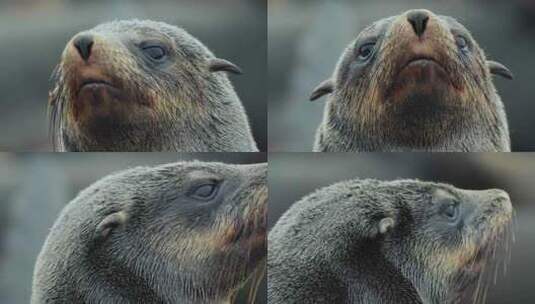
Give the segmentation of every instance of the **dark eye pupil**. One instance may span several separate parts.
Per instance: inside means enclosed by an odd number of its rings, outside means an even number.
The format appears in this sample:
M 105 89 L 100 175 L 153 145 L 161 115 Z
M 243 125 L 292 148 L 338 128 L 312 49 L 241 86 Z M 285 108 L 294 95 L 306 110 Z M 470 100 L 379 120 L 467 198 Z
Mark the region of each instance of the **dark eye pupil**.
M 206 198 L 211 196 L 214 192 L 216 187 L 215 186 L 215 185 L 210 184 L 208 185 L 203 185 L 196 189 L 194 194 L 199 197 Z
M 154 47 L 148 47 L 144 48 L 144 51 L 151 57 L 156 60 L 161 59 L 165 56 L 165 51 L 163 48 L 156 46 L 152 46 Z
M 453 204 L 450 204 L 445 210 L 445 215 L 449 217 L 450 218 L 455 218 L 457 214 L 457 206 Z
M 467 42 L 465 38 L 460 36 L 457 36 L 456 38 L 456 42 L 459 47 L 462 48 L 466 48 L 467 46 Z
M 373 48 L 375 44 L 373 43 L 368 43 L 361 46 L 358 51 L 359 58 L 363 59 L 367 59 L 372 53 Z

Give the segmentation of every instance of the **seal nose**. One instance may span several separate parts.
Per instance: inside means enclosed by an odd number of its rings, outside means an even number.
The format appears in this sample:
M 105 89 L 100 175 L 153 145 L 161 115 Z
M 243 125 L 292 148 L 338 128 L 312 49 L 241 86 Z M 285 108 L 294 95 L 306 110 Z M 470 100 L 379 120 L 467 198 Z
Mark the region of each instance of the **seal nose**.
M 488 200 L 492 207 L 496 208 L 505 214 L 510 215 L 512 212 L 513 207 L 512 206 L 510 197 L 508 193 L 500 189 L 490 189 L 485 191 L 486 196 Z
M 81 57 L 86 61 L 88 60 L 91 54 L 92 47 L 94 44 L 94 37 L 88 34 L 78 35 L 73 41 L 73 44 L 76 48 Z
M 408 12 L 407 17 L 409 23 L 411 24 L 414 31 L 418 37 L 422 36 L 426 29 L 429 18 L 429 15 L 427 11 L 423 10 L 416 10 Z
M 266 179 L 267 177 L 267 163 L 260 163 L 256 164 L 252 164 L 246 165 L 244 167 L 246 171 L 247 169 L 248 174 L 251 178 L 262 179 Z

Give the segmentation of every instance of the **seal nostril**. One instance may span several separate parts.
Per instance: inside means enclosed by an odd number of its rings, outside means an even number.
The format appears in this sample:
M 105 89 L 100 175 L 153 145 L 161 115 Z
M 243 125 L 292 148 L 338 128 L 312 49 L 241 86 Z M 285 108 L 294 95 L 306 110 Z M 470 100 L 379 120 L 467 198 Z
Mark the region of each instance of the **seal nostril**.
M 408 22 L 411 24 L 413 29 L 417 36 L 421 37 L 425 31 L 429 18 L 429 16 L 427 12 L 423 11 L 412 11 L 414 12 L 409 12 L 407 15 Z
M 74 39 L 73 44 L 75 46 L 79 53 L 82 58 L 86 61 L 88 60 L 91 54 L 92 47 L 94 43 L 94 38 L 90 35 L 79 35 Z
M 491 189 L 487 191 L 489 191 L 491 196 L 494 197 L 495 200 L 502 201 L 509 201 L 510 199 L 509 194 L 506 192 L 502 190 L 498 189 Z

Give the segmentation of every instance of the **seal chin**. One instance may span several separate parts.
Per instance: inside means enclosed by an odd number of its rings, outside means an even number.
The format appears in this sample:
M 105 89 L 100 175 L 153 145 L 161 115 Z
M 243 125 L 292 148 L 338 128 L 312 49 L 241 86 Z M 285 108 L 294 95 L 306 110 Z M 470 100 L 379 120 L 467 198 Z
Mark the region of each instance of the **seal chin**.
M 110 82 L 103 80 L 88 79 L 83 81 L 79 87 L 78 92 L 76 99 L 77 102 L 87 103 L 90 106 L 100 106 L 105 103 L 110 102 L 116 102 L 120 100 L 122 96 L 121 91 L 117 87 L 113 86 Z
M 431 98 L 438 92 L 443 92 L 446 94 L 452 89 L 453 83 L 449 75 L 443 65 L 434 58 L 425 56 L 417 56 L 409 59 L 400 67 L 399 72 L 395 74 L 392 84 L 387 94 L 391 100 L 396 101 L 404 100 L 406 96 L 410 94 L 427 95 Z
M 124 98 L 121 90 L 120 90 L 109 82 L 105 80 L 91 78 L 80 81 L 76 95 L 73 100 L 73 114 L 75 121 L 82 123 L 87 124 L 93 121 L 110 119 L 114 120 L 120 116 L 124 116 L 124 110 L 122 102 Z
M 149 119 L 142 119 L 147 116 L 144 107 L 137 106 L 138 103 L 136 98 L 132 98 L 129 92 L 124 90 L 123 84 L 113 80 L 103 68 L 95 65 L 79 66 L 71 69 L 66 83 L 69 87 L 70 94 L 70 113 L 72 120 L 85 135 L 92 138 L 101 137 L 107 138 L 117 129 L 136 125 L 143 121 L 147 121 Z

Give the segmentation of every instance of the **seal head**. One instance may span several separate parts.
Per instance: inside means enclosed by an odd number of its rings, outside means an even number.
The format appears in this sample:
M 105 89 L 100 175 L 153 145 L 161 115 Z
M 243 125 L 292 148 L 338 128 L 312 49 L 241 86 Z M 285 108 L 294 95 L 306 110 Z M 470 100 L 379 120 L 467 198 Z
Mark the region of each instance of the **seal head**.
M 279 220 L 270 233 L 268 239 L 268 299 L 270 303 L 399 303 L 403 304 L 424 303 L 483 303 L 488 285 L 487 277 L 494 276 L 493 267 L 500 265 L 494 259 L 505 258 L 511 234 L 512 207 L 508 194 L 501 190 L 462 190 L 449 185 L 411 180 L 384 181 L 370 180 L 353 180 L 335 184 L 312 193 L 293 205 Z
M 31 303 L 99 303 L 103 301 L 117 303 L 230 303 L 239 289 L 249 280 L 259 281 L 258 272 L 263 269 L 266 253 L 267 164 L 247 165 L 229 165 L 218 163 L 188 162 L 132 169 L 106 177 L 83 191 L 67 205 L 54 225 L 39 255 L 35 270 Z
M 62 56 L 61 61 L 53 75 L 55 86 L 50 94 L 51 133 L 57 150 L 78 151 L 160 151 L 164 150 L 196 152 L 215 151 L 257 151 L 244 110 L 225 72 L 240 74 L 241 70 L 231 62 L 217 58 L 200 42 L 182 29 L 161 22 L 132 20 L 105 23 L 76 35 L 68 42 Z
M 410 10 L 400 15 L 379 20 L 362 31 L 343 53 L 332 78 L 325 81 L 314 90 L 310 99 L 314 100 L 326 94 L 332 94 L 325 109 L 324 120 L 317 133 L 315 151 L 398 151 L 409 150 L 438 151 L 510 151 L 508 127 L 503 105 L 492 82 L 491 75 L 497 75 L 512 79 L 512 73 L 504 66 L 496 62 L 487 60 L 484 53 L 465 27 L 451 17 L 436 15 L 426 10 Z

